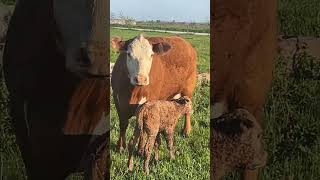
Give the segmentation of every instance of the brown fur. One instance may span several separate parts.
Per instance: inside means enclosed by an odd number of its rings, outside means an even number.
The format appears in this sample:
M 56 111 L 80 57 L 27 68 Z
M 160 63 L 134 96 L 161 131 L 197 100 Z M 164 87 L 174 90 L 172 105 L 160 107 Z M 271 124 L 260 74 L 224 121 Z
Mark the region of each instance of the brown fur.
M 212 157 L 211 162 L 211 180 L 219 180 L 223 175 L 236 168 L 255 169 L 264 166 L 266 162 L 267 154 L 263 148 L 262 129 L 261 127 L 254 117 L 247 111 L 243 109 L 237 109 L 233 112 L 224 115 L 219 118 L 211 120 L 211 143 L 210 148 Z
M 274 59 L 276 55 L 276 0 L 246 0 L 242 1 L 220 0 L 215 0 L 212 2 L 211 15 L 212 28 L 211 52 L 213 60 L 211 64 L 211 106 L 218 102 L 224 101 L 227 106 L 227 113 L 237 108 L 244 108 L 254 115 L 257 120 L 261 123 L 262 109 L 264 105 L 267 93 L 270 87 L 272 77 L 272 73 L 274 65 Z M 246 171 L 244 175 L 244 179 L 257 179 L 258 174 L 258 170 L 253 171 Z
M 134 146 L 136 145 L 138 139 L 145 135 L 143 143 L 145 154 L 144 171 L 149 175 L 149 162 L 153 147 L 156 141 L 155 158 L 157 161 L 159 157 L 160 133 L 165 133 L 166 137 L 167 144 L 170 155 L 170 160 L 174 159 L 174 151 L 173 147 L 174 135 L 174 130 L 180 117 L 185 114 L 191 112 L 191 100 L 186 96 L 176 100 L 170 101 L 166 101 L 160 100 L 150 101 L 144 104 L 139 110 L 137 114 L 137 121 L 135 130 L 134 134 L 129 143 L 129 158 L 128 162 L 129 170 L 133 170 L 133 159 L 132 155 L 134 150 Z
M 104 80 L 87 79 L 82 81 L 78 86 L 75 91 L 70 100 L 69 107 L 68 116 L 64 128 L 64 134 L 92 134 L 94 129 L 101 119 L 104 112 L 109 113 L 110 108 L 109 105 L 109 92 L 110 88 L 108 86 L 108 81 Z
M 150 79 L 150 84 L 146 86 L 137 86 L 135 87 L 130 84 L 126 64 L 126 55 L 123 51 L 131 40 L 124 42 L 114 38 L 113 44 L 122 44 L 122 48 L 118 49 L 120 54 L 114 66 L 111 80 L 116 108 L 120 119 L 120 135 L 118 143 L 118 149 L 120 150 L 125 147 L 125 134 L 128 124 L 128 119 L 133 116 L 139 102 L 142 97 L 146 97 L 148 101 L 153 100 L 168 100 L 180 92 L 182 96 L 187 96 L 191 98 L 196 84 L 196 77 L 197 73 L 196 66 L 196 60 L 197 56 L 195 51 L 190 44 L 181 38 L 177 37 L 150 37 L 152 38 L 147 38 L 151 44 L 165 42 L 170 44 L 171 48 L 169 52 L 161 56 L 156 54 L 154 55 L 151 70 L 149 75 Z M 189 134 L 191 130 L 190 115 L 187 113 L 186 118 L 185 128 L 184 130 L 185 134 Z

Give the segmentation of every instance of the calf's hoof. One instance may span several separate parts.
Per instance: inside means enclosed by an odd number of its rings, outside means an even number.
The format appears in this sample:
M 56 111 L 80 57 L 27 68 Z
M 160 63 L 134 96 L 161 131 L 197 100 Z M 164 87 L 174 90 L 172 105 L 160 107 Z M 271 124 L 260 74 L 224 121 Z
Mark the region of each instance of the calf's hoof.
M 134 162 L 130 161 L 128 163 L 128 169 L 131 173 L 133 170 L 133 163 Z
M 169 157 L 170 161 L 175 160 L 175 156 L 173 155 L 172 155 Z
M 144 173 L 147 175 L 149 175 L 149 168 L 148 167 L 144 169 Z
M 143 148 L 138 150 L 138 155 L 143 157 L 144 155 L 144 149 Z

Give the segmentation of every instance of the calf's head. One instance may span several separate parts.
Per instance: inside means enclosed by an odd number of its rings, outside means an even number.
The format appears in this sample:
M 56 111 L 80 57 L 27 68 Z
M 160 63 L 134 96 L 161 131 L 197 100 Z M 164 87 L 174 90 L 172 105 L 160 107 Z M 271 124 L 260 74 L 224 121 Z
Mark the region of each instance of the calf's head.
M 171 47 L 168 43 L 164 42 L 154 43 L 149 42 L 149 40 L 142 35 L 140 35 L 128 41 L 123 41 L 119 38 L 112 38 L 111 43 L 112 47 L 121 53 L 126 53 L 126 64 L 130 81 L 131 84 L 135 86 L 142 86 L 149 85 L 149 76 L 153 60 L 155 55 L 162 55 L 170 51 Z
M 177 99 L 175 99 L 171 100 L 176 102 L 178 106 L 180 111 L 183 113 L 191 113 L 192 111 L 192 102 L 190 98 L 186 96 L 183 96 L 181 97 Z
M 242 168 L 251 169 L 251 170 L 265 166 L 267 159 L 267 153 L 264 149 L 263 143 L 264 144 L 262 136 L 263 131 L 260 125 L 256 120 L 254 116 L 245 109 L 236 109 L 236 110 L 227 114 L 223 115 L 218 118 L 211 120 L 214 122 L 212 127 L 217 133 L 221 133 L 225 137 L 232 140 L 228 141 L 232 143 L 231 148 L 227 150 L 231 152 L 231 156 L 232 162 L 227 163 L 232 165 L 229 166 L 234 166 L 234 168 Z
M 107 22 L 109 15 L 108 1 L 104 0 L 53 0 L 53 16 L 56 23 L 58 45 L 64 52 L 66 59 L 66 69 L 82 77 L 104 77 L 108 75 L 109 67 L 108 57 L 107 53 L 108 51 L 107 44 L 108 33 L 107 31 L 108 27 Z

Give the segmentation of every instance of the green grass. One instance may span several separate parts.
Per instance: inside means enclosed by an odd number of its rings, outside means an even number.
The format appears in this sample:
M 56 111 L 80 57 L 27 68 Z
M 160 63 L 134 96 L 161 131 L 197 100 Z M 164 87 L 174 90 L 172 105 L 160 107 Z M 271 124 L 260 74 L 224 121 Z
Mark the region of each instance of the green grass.
M 198 61 L 197 68 L 200 73 L 207 72 L 209 72 L 210 58 L 210 54 L 209 50 L 210 46 L 210 40 L 209 36 L 204 36 L 190 35 L 187 34 L 183 35 L 178 35 L 185 39 L 192 44 L 192 46 L 196 49 L 198 57 Z M 145 32 L 130 30 L 123 30 L 111 28 L 111 37 L 113 37 L 117 36 L 122 38 L 125 40 L 131 39 L 140 34 L 143 33 L 147 36 L 151 37 L 152 36 L 170 36 L 175 35 L 170 33 L 149 32 Z M 115 62 L 118 55 L 115 51 L 111 50 L 111 62 Z
M 209 23 L 191 23 L 187 24 L 163 22 L 137 22 L 137 24 L 135 25 L 124 25 L 126 26 L 117 25 L 115 26 L 126 27 L 136 28 L 155 29 L 165 30 L 176 31 L 195 32 L 202 33 L 208 33 L 210 32 L 210 28 Z
M 182 137 L 181 133 L 184 123 L 184 118 L 180 119 L 175 132 L 175 148 L 178 153 L 175 160 L 171 161 L 168 158 L 168 153 L 166 144 L 164 138 L 162 138 L 162 144 L 160 150 L 160 161 L 156 164 L 152 160 L 150 164 L 150 175 L 148 179 L 209 179 L 209 160 L 210 158 L 208 146 L 209 140 L 209 83 L 205 83 L 201 84 L 198 84 L 194 94 L 193 104 L 194 112 L 191 118 L 193 131 L 190 137 L 186 138 Z M 119 121 L 112 99 L 111 102 L 112 106 L 111 113 L 111 122 L 114 127 L 111 132 L 111 150 L 112 158 L 111 179 L 145 179 L 147 178 L 142 171 L 143 158 L 136 156 L 134 158 L 135 165 L 132 173 L 127 171 L 128 152 L 126 151 L 121 154 L 115 151 L 119 133 Z M 209 37 L 205 36 L 183 35 L 183 37 L 191 43 L 198 53 L 198 68 L 200 72 L 209 72 Z M 119 36 L 125 39 L 133 38 L 141 32 L 129 30 L 124 30 L 112 29 L 111 36 Z M 135 119 L 131 118 L 127 133 L 127 141 L 131 138 L 135 124 Z M 155 33 L 147 32 L 146 36 L 168 36 L 173 34 L 161 33 Z M 112 51 L 111 56 L 111 61 L 114 62 L 118 55 Z
M 292 36 L 302 35 L 303 36 L 309 36 L 320 37 L 320 0 L 280 0 L 278 4 L 278 11 L 279 31 L 285 35 Z

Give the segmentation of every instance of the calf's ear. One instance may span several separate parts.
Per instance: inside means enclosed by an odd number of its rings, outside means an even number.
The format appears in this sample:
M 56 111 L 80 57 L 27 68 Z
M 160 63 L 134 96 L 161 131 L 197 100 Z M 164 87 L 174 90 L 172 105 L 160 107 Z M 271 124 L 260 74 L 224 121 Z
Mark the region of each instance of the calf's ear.
M 113 37 L 111 40 L 111 47 L 118 52 L 125 50 L 125 41 L 124 41 L 119 37 Z
M 153 52 L 159 55 L 161 55 L 165 54 L 170 51 L 171 47 L 168 43 L 164 42 L 161 42 L 161 43 L 152 44 L 153 48 Z

